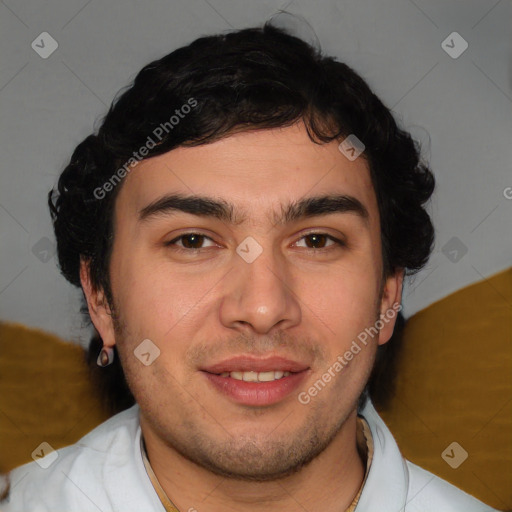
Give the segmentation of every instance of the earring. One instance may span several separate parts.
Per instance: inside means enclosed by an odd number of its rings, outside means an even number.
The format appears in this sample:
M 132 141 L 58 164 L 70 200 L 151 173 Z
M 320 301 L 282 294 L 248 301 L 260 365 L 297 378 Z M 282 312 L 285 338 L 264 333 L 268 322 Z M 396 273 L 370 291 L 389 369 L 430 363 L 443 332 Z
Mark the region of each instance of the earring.
M 97 365 L 101 367 L 105 367 L 113 363 L 114 357 L 114 348 L 110 347 L 103 346 L 103 347 L 98 356 L 97 361 Z

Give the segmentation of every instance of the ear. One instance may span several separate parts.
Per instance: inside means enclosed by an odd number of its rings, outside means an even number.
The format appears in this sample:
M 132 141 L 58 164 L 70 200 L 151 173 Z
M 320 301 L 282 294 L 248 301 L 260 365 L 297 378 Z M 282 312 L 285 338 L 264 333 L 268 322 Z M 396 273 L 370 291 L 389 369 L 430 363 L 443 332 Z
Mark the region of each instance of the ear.
M 97 290 L 91 282 L 90 275 L 89 263 L 82 259 L 80 260 L 80 278 L 82 287 L 87 303 L 89 312 L 91 319 L 103 342 L 105 347 L 113 347 L 115 344 L 115 335 L 114 324 L 111 311 L 105 296 L 103 290 Z
M 392 335 L 398 314 L 402 308 L 401 303 L 404 272 L 402 268 L 394 274 L 388 277 L 385 281 L 383 289 L 380 307 L 380 319 L 383 325 L 379 331 L 378 344 L 382 345 L 389 341 Z

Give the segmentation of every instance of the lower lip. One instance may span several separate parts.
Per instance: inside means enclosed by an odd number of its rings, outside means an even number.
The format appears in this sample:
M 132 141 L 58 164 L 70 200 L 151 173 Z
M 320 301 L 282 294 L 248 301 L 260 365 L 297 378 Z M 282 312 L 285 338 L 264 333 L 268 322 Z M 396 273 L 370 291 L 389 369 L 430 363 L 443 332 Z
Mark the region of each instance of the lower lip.
M 222 393 L 238 403 L 251 406 L 263 406 L 275 404 L 281 401 L 295 391 L 301 384 L 309 372 L 305 370 L 273 381 L 260 383 L 256 382 L 247 382 L 206 372 L 202 372 L 213 386 Z

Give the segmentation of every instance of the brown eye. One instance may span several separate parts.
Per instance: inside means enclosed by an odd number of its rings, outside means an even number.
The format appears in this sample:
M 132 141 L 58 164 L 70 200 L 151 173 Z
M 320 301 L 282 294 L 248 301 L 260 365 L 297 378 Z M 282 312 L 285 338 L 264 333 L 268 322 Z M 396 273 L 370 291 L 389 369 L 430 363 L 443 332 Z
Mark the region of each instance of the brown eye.
M 168 246 L 175 246 L 179 249 L 185 249 L 196 250 L 206 248 L 204 244 L 207 240 L 212 244 L 209 246 L 215 245 L 211 239 L 205 235 L 197 233 L 186 233 L 174 239 L 166 244 Z
M 297 245 L 300 247 L 304 247 L 310 249 L 326 249 L 334 245 L 344 246 L 344 244 L 339 240 L 331 236 L 324 233 L 311 233 L 304 236 L 300 239 L 300 242 L 304 241 L 304 245 L 301 245 L 298 241 Z
M 310 235 L 305 236 L 306 244 L 309 248 L 323 248 L 327 242 L 327 241 L 329 237 L 325 235 L 321 234 L 312 234 Z
M 201 247 L 203 242 L 204 242 L 204 235 L 193 234 L 189 234 L 181 237 L 182 241 L 182 245 L 186 248 L 196 249 Z

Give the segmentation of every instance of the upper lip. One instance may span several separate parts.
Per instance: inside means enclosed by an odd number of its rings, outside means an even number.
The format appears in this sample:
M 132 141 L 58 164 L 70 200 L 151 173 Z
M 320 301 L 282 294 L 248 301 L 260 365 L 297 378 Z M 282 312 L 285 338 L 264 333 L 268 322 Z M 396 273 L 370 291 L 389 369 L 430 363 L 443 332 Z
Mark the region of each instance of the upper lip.
M 258 357 L 251 355 L 240 355 L 214 364 L 202 367 L 200 370 L 215 374 L 219 374 L 224 372 L 239 371 L 247 371 L 262 372 L 276 370 L 294 372 L 304 371 L 310 367 L 306 364 L 281 357 L 276 356 L 264 358 Z

